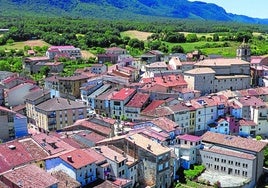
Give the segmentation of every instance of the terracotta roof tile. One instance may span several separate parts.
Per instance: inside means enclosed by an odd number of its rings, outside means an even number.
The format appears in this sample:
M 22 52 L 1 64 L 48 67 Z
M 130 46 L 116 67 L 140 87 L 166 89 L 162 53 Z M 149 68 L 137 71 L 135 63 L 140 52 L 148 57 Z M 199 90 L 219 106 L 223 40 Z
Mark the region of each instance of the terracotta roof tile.
M 227 135 L 216 133 L 215 133 L 208 131 L 202 137 L 202 141 L 226 146 L 246 150 L 257 152 L 260 152 L 267 144 L 263 142 L 245 138 L 234 136 Z
M 122 100 L 122 101 L 126 99 L 130 96 L 134 94 L 136 91 L 135 89 L 125 88 L 123 88 L 110 99 L 112 100 Z
M 169 132 L 175 131 L 176 127 L 178 127 L 178 125 L 173 121 L 165 117 L 158 117 L 160 118 L 156 118 L 151 121 L 151 122 L 164 131 Z
M 16 169 L 13 170 L 4 174 L 3 176 L 11 182 L 12 182 L 12 184 L 17 186 L 18 187 L 32 187 L 39 188 L 50 187 L 53 185 L 57 184 L 59 181 L 48 173 L 42 169 L 41 169 L 35 165 L 29 165 Z
M 93 163 L 96 162 L 96 159 L 89 155 L 89 153 L 81 149 L 77 149 L 70 152 L 64 154 L 59 157 L 70 165 L 77 169 L 82 168 L 80 167 L 85 167 L 85 166 Z
M 213 146 L 210 148 L 206 148 L 203 150 L 208 151 L 214 153 L 220 154 L 223 155 L 231 156 L 240 158 L 252 160 L 256 158 L 254 155 L 245 153 L 232 150 L 224 149 L 219 147 Z
M 148 95 L 150 94 L 140 93 L 136 93 L 133 97 L 127 104 L 127 105 L 124 106 L 129 107 L 142 108 L 144 104 L 148 101 L 150 96 Z
M 149 152 L 157 156 L 162 154 L 170 152 L 170 149 L 160 144 L 153 141 L 152 140 L 145 137 L 140 134 L 135 134 L 125 138 L 127 140 L 132 143 L 136 142 L 135 143 L 137 146 L 142 148 L 148 152 Z
M 180 135 L 176 137 L 179 138 L 179 139 L 193 142 L 197 142 L 202 140 L 202 138 L 201 137 L 192 135 L 184 134 L 185 135 Z

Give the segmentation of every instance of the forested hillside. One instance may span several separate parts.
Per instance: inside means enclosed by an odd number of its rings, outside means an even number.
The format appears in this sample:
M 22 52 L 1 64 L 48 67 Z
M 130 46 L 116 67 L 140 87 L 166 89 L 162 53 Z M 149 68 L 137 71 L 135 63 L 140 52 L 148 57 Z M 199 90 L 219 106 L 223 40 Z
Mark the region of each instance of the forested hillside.
M 175 0 L 171 1 L 161 0 L 116 0 L 118 1 L 110 0 L 11 0 L 0 0 L 0 15 L 13 15 L 50 16 L 64 16 L 76 18 L 98 18 L 107 19 L 150 20 L 156 20 L 160 18 L 176 18 L 221 21 L 229 21 L 249 23 L 255 23 L 268 24 L 268 19 L 261 19 L 251 18 L 246 16 L 236 15 L 228 13 L 222 8 L 214 4 L 209 4 L 201 2 L 190 2 L 186 0 Z

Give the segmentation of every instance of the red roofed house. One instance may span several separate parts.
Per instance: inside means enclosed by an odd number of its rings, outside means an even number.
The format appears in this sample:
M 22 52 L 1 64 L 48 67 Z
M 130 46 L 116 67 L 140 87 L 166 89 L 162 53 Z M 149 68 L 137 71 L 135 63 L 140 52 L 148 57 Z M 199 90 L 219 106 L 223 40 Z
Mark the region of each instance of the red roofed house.
M 177 136 L 175 145 L 174 146 L 174 150 L 175 154 L 179 160 L 181 165 L 182 166 L 186 169 L 190 169 L 190 165 L 192 164 L 196 164 L 197 162 L 197 149 L 200 149 L 201 145 L 201 138 L 202 137 L 185 134 L 183 135 L 181 135 Z
M 79 48 L 75 48 L 74 46 L 52 46 L 47 50 L 46 55 L 49 59 L 54 59 L 56 57 L 64 57 L 77 58 L 81 58 L 81 52 Z
M 224 118 L 220 118 L 215 121 L 215 122 L 208 125 L 208 129 L 209 131 L 223 134 L 227 134 L 227 136 L 230 132 L 230 126 L 228 121 Z
M 82 187 L 96 180 L 97 178 L 96 170 L 96 166 L 95 162 L 98 160 L 94 158 L 94 157 L 90 155 L 90 153 L 85 150 L 79 149 L 63 154 L 58 157 L 49 159 L 46 160 L 46 170 L 49 172 L 58 171 L 62 170 L 63 171 L 71 177 L 81 183 Z
M 254 136 L 256 135 L 256 130 L 258 129 L 258 125 L 253 121 L 251 120 L 241 119 L 238 121 L 239 131 L 239 135 L 243 137 Z
M 199 150 L 200 154 L 200 163 L 206 166 L 206 172 L 214 175 L 212 184 L 220 180 L 221 187 L 238 187 L 242 185 L 249 187 L 255 187 L 257 182 L 259 178 L 263 173 L 264 149 L 267 145 L 267 143 L 261 141 L 257 141 L 250 139 L 240 137 L 236 136 L 224 135 L 219 133 L 215 133 L 208 131 L 202 137 L 202 143 L 204 146 Z M 228 181 L 223 181 L 222 179 L 223 175 Z
M 126 118 L 132 121 L 138 120 L 140 116 L 140 112 L 145 108 L 149 101 L 149 94 L 140 93 L 136 93 L 133 97 L 124 107 L 124 113 L 126 116 Z
M 1 174 L 0 180 L 9 187 L 25 187 L 45 188 L 43 187 L 50 188 L 57 188 L 58 186 L 59 181 L 50 174 L 36 166 L 37 165 L 30 164 L 32 165 L 27 165 L 19 168 L 13 169 L 2 175 Z
M 127 88 L 122 88 L 120 91 L 115 94 L 114 95 L 111 99 L 110 106 L 111 110 L 111 114 L 112 118 L 113 116 L 118 119 L 122 118 L 124 113 L 124 106 L 129 102 L 131 98 L 135 95 L 136 91 L 135 89 Z

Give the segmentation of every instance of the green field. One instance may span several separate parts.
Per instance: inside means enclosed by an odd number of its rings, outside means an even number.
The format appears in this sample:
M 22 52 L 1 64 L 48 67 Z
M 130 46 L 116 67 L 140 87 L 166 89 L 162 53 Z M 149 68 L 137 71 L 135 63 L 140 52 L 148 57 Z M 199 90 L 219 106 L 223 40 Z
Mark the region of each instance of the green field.
M 9 50 L 14 49 L 18 50 L 22 49 L 23 51 L 25 45 L 26 47 L 27 45 L 32 47 L 35 46 L 41 46 L 39 47 L 45 46 L 49 46 L 51 45 L 41 40 L 28 40 L 30 41 L 15 42 L 11 44 L 1 45 L 0 46 L 0 50 Z

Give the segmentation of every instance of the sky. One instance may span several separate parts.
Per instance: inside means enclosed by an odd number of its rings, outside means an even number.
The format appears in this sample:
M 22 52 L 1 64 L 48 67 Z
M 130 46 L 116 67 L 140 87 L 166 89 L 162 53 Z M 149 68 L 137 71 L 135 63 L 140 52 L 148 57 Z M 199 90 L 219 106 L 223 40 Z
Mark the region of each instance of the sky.
M 268 13 L 267 9 L 268 5 L 268 0 L 197 0 L 204 2 L 217 4 L 218 6 L 223 7 L 226 11 L 226 12 L 235 14 L 244 15 L 251 17 L 258 18 L 268 18 Z M 197 1 L 195 0 L 188 0 L 191 1 Z

